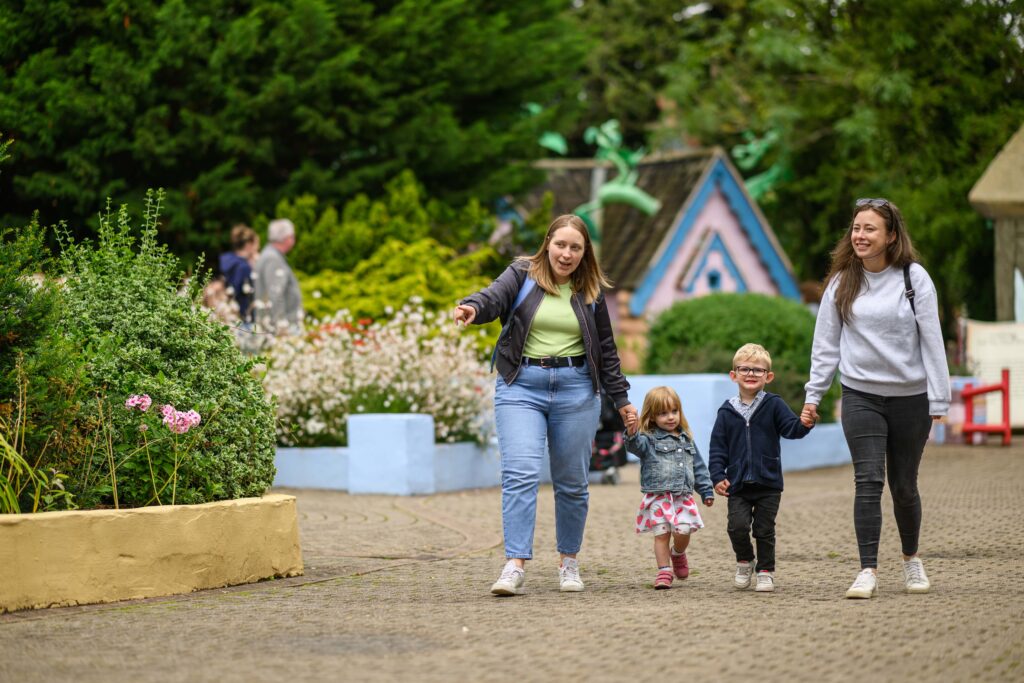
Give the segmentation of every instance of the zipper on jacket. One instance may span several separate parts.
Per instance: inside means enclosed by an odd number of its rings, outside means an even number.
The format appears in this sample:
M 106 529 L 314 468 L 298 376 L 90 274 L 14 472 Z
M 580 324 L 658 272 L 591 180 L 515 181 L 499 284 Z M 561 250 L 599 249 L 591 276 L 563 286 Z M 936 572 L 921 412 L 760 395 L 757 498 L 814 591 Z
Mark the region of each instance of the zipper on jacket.
M 750 427 L 750 420 L 746 418 L 746 434 L 747 458 L 748 462 L 747 473 L 749 480 L 753 480 L 754 478 L 752 463 L 752 449 Z
M 589 328 L 589 324 L 584 311 L 577 312 L 581 318 L 583 325 L 585 352 L 588 358 L 589 363 L 591 367 L 590 374 L 592 382 L 592 386 L 598 384 L 594 388 L 599 391 L 599 383 L 595 382 L 595 372 L 599 372 L 593 357 L 592 351 L 594 338 Z M 572 299 L 579 305 L 581 303 L 576 299 Z
M 752 459 L 752 447 L 750 427 L 751 420 L 758 410 L 769 400 L 767 396 L 755 408 L 745 420 L 746 422 L 746 433 L 748 461 L 748 475 L 753 481 L 754 477 Z
M 754 480 L 752 453 L 752 447 L 750 427 L 751 420 L 756 413 L 764 404 L 768 400 L 767 396 L 754 410 L 748 417 L 743 417 L 732 405 L 728 406 L 733 409 L 741 418 L 745 420 L 746 431 L 747 459 L 747 472 L 750 480 Z

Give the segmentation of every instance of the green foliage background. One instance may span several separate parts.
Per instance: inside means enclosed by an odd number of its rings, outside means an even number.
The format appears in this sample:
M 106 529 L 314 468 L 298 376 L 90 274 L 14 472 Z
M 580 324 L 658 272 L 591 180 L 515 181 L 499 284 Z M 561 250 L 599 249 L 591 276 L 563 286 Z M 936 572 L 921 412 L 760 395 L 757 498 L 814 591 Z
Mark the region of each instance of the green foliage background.
M 428 238 L 409 244 L 390 239 L 369 258 L 359 263 L 353 270 L 344 272 L 327 270 L 299 279 L 307 312 L 315 318 L 326 318 L 345 308 L 356 318 L 382 319 L 389 316 L 389 312 L 416 296 L 427 310 L 451 309 L 461 298 L 490 284 L 491 278 L 481 274 L 483 267 L 493 260 L 494 251 L 486 249 L 461 257 L 452 250 Z
M 674 120 L 662 133 L 675 139 L 681 132 L 728 148 L 743 141 L 747 131 L 762 135 L 775 130 L 780 141 L 752 174 L 781 162 L 790 172 L 760 204 L 802 279 L 820 279 L 826 272 L 830 250 L 849 224 L 854 198 L 886 196 L 902 208 L 925 265 L 932 269 L 949 328 L 958 308 L 974 317 L 989 318 L 994 314 L 992 267 L 993 233 L 966 198 L 987 165 L 1024 120 L 1024 4 L 1019 0 L 960 1 L 950 0 L 865 0 L 809 3 L 798 0 L 722 0 L 708 3 L 709 10 L 680 23 L 677 57 L 662 66 Z
M 715 294 L 677 303 L 660 314 L 651 327 L 649 335 L 650 345 L 644 368 L 646 373 L 729 373 L 736 350 L 746 343 L 757 343 L 765 347 L 771 356 L 775 379 L 766 389 L 779 394 L 798 415 L 805 399 L 804 387 L 810 371 L 810 352 L 815 322 L 813 314 L 803 305 L 783 298 L 756 294 Z M 819 404 L 819 413 L 824 420 L 833 420 L 839 384 L 835 384 Z
M 542 153 L 535 141 L 541 130 L 560 127 L 577 107 L 572 84 L 587 47 L 561 0 L 495 1 L 242 0 L 105 1 L 89 3 L 55 1 L 0 4 L 0 130 L 16 142 L 11 148 L 13 170 L 0 175 L 0 225 L 24 225 L 37 209 L 44 225 L 66 219 L 78 237 L 95 232 L 94 211 L 108 197 L 138 206 L 147 187 L 167 187 L 163 239 L 180 255 L 222 249 L 230 225 L 270 211 L 279 200 L 309 194 L 336 205 L 362 191 L 377 197 L 386 182 L 408 168 L 439 199 L 459 206 L 474 197 L 485 201 L 529 186 L 536 177 L 521 163 Z M 546 104 L 541 116 L 528 117 L 521 106 L 528 101 Z
M 688 3 L 681 3 L 676 0 L 615 0 L 611 1 L 591 1 L 574 4 L 573 17 L 588 38 L 590 48 L 580 74 L 579 98 L 585 110 L 566 134 L 571 146 L 570 156 L 590 157 L 594 154 L 594 147 L 583 142 L 583 134 L 588 126 L 598 125 L 613 118 L 619 121 L 625 146 L 634 149 L 647 144 L 651 129 L 661 116 L 658 99 L 668 82 L 664 67 L 672 62 L 678 53 L 682 36 L 682 18 Z
M 90 450 L 96 422 L 79 411 L 90 396 L 85 360 L 74 344 L 60 333 L 59 326 L 64 311 L 62 291 L 53 281 L 34 279 L 48 264 L 44 230 L 34 222 L 24 228 L 0 230 L 0 441 L 0 508 L 6 512 L 63 509 L 73 505 L 74 494 L 65 492 L 58 481 L 67 470 L 53 465 Z M 12 451 L 21 456 L 27 466 L 20 472 L 13 464 Z M 33 479 L 40 482 L 39 499 L 34 499 L 37 491 Z
M 428 198 L 424 189 L 416 180 L 411 171 L 404 171 L 385 185 L 383 197 L 373 200 L 363 193 L 346 202 L 340 212 L 334 205 L 323 202 L 313 195 L 302 195 L 294 200 L 284 199 L 276 207 L 275 216 L 289 218 L 295 223 L 298 238 L 295 246 L 288 254 L 288 260 L 293 269 L 308 273 L 316 273 L 324 270 L 351 271 L 362 261 L 369 258 L 385 243 L 394 240 L 411 243 L 430 238 L 456 250 L 485 240 L 494 231 L 494 216 L 474 199 L 458 210 L 432 198 Z

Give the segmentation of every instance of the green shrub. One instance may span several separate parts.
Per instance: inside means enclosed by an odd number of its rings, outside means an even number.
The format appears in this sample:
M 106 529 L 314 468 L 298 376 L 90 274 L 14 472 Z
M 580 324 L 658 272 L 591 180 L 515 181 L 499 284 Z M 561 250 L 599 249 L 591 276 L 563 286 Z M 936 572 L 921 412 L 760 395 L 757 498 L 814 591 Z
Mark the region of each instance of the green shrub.
M 101 421 L 105 436 L 93 451 L 85 451 L 59 469 L 72 475 L 68 485 L 89 502 L 116 502 L 115 489 L 122 505 L 144 505 L 153 502 L 154 477 L 162 483 L 174 480 L 176 502 L 187 504 L 262 495 L 274 480 L 274 406 L 268 402 L 253 370 L 255 361 L 241 356 L 227 328 L 211 319 L 197 303 L 201 283 L 193 282 L 179 292 L 180 273 L 177 259 L 156 241 L 160 196 L 147 195 L 144 227 L 137 238 L 129 224 L 127 208 L 101 215 L 97 243 L 72 243 L 65 233 L 62 237 L 61 273 L 66 278 L 63 332 L 84 350 L 93 396 L 82 412 Z M 151 451 L 151 463 L 138 449 L 146 436 L 140 435 L 138 413 L 124 407 L 128 396 L 145 393 L 158 405 L 173 404 L 182 410 L 195 409 L 204 419 L 184 459 L 177 441 Z
M 52 466 L 52 462 L 65 462 L 67 455 L 88 448 L 91 425 L 79 415 L 80 402 L 88 396 L 82 354 L 60 334 L 58 328 L 63 302 L 61 290 L 41 275 L 46 263 L 45 235 L 37 222 L 23 228 L 0 230 L 0 513 L 75 508 L 73 496 L 63 489 L 66 475 Z
M 56 311 L 56 292 L 35 276 L 44 268 L 45 243 L 44 231 L 34 222 L 21 230 L 6 229 L 0 230 L 0 401 L 8 400 L 15 395 L 17 384 L 14 371 L 19 355 L 34 350 L 54 324 Z
M 276 206 L 276 216 L 290 218 L 296 226 L 297 243 L 288 255 L 289 263 L 293 269 L 311 274 L 325 270 L 349 271 L 371 256 L 387 241 L 396 240 L 409 244 L 430 237 L 459 251 L 471 243 L 486 239 L 494 229 L 494 217 L 474 199 L 458 210 L 435 200 L 429 199 L 410 171 L 405 171 L 386 185 L 384 198 L 372 201 L 366 194 L 361 194 L 346 203 L 340 213 L 334 205 L 321 206 L 316 196 L 302 195 L 293 201 L 283 200 Z
M 745 343 L 759 343 L 771 354 L 775 379 L 768 389 L 778 394 L 799 414 L 805 397 L 804 386 L 808 378 L 815 317 L 803 305 L 784 298 L 757 294 L 715 294 L 677 303 L 659 315 L 649 331 L 649 347 L 644 367 L 645 372 L 657 374 L 686 373 L 726 373 L 731 369 L 734 352 Z M 832 419 L 839 386 L 834 385 L 821 402 L 819 413 L 825 421 Z
M 491 278 L 481 274 L 497 256 L 490 248 L 484 248 L 465 256 L 458 256 L 455 251 L 428 238 L 408 244 L 398 240 L 388 240 L 370 257 L 348 272 L 325 271 L 312 275 L 300 277 L 304 305 L 308 314 L 317 319 L 328 319 L 341 310 L 348 310 L 354 319 L 369 318 L 377 320 L 389 317 L 393 311 L 413 297 L 420 299 L 424 308 L 431 311 L 448 310 L 454 307 L 459 299 L 490 284 Z

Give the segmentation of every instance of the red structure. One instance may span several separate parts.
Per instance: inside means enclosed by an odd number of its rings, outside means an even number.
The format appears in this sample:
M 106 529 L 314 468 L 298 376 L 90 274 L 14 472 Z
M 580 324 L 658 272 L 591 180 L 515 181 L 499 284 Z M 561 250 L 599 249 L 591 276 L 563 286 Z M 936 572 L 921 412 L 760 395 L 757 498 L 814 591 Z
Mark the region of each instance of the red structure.
M 1011 439 L 1009 392 L 1009 370 L 1004 368 L 1001 374 L 1002 378 L 1000 383 L 975 387 L 970 384 L 966 385 L 961 394 L 964 401 L 965 419 L 962 430 L 966 443 L 971 444 L 974 433 L 1002 433 L 1004 446 L 1010 445 Z M 974 422 L 974 416 L 973 397 L 996 391 L 1002 392 L 1002 422 L 998 424 L 978 424 Z

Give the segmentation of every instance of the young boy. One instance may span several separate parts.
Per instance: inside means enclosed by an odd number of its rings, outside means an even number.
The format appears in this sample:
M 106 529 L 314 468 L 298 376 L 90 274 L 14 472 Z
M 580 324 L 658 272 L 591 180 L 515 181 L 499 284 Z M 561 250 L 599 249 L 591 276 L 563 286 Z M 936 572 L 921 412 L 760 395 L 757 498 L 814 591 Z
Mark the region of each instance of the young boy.
M 733 585 L 743 590 L 751 585 L 755 554 L 750 539 L 751 530 L 757 547 L 756 581 L 755 590 L 759 592 L 774 592 L 775 550 L 775 522 L 783 488 L 780 454 L 780 437 L 795 439 L 806 437 L 814 423 L 810 418 L 803 424 L 780 396 L 763 390 L 774 379 L 769 353 L 759 344 L 746 344 L 735 353 L 730 378 L 738 385 L 739 393 L 720 406 L 711 436 L 708 467 L 715 491 L 728 498 L 727 529 L 738 563 Z

